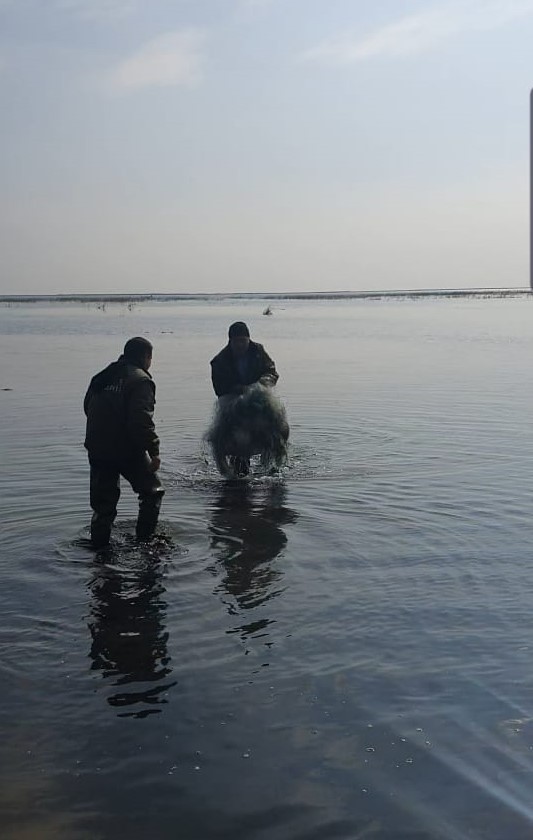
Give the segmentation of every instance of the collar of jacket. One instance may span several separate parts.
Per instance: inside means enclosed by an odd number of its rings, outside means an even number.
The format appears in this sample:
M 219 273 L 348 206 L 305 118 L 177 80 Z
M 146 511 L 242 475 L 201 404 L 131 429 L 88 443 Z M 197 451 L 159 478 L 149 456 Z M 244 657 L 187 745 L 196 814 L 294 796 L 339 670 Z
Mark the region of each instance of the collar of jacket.
M 131 367 L 137 370 L 139 370 L 146 374 L 151 380 L 152 378 L 150 372 L 144 368 L 139 364 L 130 360 L 127 360 L 122 354 L 117 361 L 125 365 L 126 366 Z

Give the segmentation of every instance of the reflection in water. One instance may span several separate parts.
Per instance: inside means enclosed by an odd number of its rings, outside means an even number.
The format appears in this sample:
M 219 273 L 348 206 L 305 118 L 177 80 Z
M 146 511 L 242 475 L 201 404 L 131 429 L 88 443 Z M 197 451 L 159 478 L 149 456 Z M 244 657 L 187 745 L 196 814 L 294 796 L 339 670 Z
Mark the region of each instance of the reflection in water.
M 141 709 L 119 713 L 121 717 L 143 717 L 163 711 L 156 707 L 167 703 L 165 694 L 176 682 L 160 682 L 172 672 L 167 646 L 168 636 L 164 625 L 166 604 L 162 597 L 165 591 L 160 560 L 152 555 L 126 557 L 127 567 L 96 561 L 90 585 L 92 597 L 90 609 L 91 617 L 88 624 L 92 639 L 90 652 L 93 670 L 101 670 L 105 678 L 115 677 L 114 686 L 130 686 L 108 697 L 108 704 L 120 708 L 142 705 Z M 105 559 L 118 560 L 108 555 Z
M 296 522 L 298 513 L 284 506 L 286 487 L 277 481 L 258 488 L 247 482 L 227 481 L 214 505 L 210 526 L 212 547 L 217 558 L 223 565 L 224 575 L 217 591 L 227 593 L 233 600 L 224 602 L 230 615 L 239 615 L 240 611 L 256 609 L 284 591 L 279 583 L 283 575 L 282 569 L 272 563 L 286 547 L 287 537 L 281 526 Z M 227 632 L 240 634 L 243 640 L 267 636 L 266 628 L 273 622 L 266 617 L 257 617 Z

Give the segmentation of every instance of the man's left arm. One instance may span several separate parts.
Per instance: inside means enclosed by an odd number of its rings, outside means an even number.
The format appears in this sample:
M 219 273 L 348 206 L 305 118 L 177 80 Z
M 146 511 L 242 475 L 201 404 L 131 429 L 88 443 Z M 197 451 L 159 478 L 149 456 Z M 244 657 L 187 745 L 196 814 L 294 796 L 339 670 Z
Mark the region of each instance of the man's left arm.
M 275 363 L 262 346 L 261 351 L 261 362 L 262 372 L 258 381 L 263 385 L 268 387 L 272 387 L 277 383 L 279 376 L 276 370 Z
M 127 423 L 128 435 L 135 448 L 147 452 L 152 459 L 159 456 L 159 438 L 156 432 L 153 416 L 155 405 L 155 386 L 152 381 L 144 380 L 135 384 L 130 395 L 127 414 Z

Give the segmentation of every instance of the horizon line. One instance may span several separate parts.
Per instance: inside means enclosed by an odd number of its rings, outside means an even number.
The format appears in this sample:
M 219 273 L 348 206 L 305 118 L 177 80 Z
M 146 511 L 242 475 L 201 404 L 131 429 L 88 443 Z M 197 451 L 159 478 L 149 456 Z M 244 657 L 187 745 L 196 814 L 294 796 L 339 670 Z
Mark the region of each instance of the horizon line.
M 60 293 L 46 294 L 0 294 L 0 303 L 49 301 L 68 302 L 146 302 L 153 301 L 226 299 L 241 300 L 247 299 L 252 300 L 323 300 L 389 297 L 420 297 L 443 296 L 453 297 L 470 296 L 510 296 L 520 294 L 528 296 L 533 294 L 533 290 L 529 285 L 519 287 L 491 287 L 377 290 L 349 291 L 351 290 L 284 292 L 211 292 L 199 293 L 177 292 Z

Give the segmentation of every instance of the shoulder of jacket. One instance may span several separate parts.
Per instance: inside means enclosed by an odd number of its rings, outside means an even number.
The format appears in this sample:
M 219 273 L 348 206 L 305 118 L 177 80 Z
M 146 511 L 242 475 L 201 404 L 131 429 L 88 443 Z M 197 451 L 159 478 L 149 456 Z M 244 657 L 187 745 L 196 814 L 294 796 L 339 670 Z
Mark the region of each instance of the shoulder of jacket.
M 141 368 L 129 366 L 127 370 L 127 378 L 126 380 L 127 384 L 134 385 L 142 383 L 148 383 L 153 388 L 155 388 L 155 384 L 151 375 L 146 371 Z
M 210 364 L 213 365 L 221 361 L 224 361 L 227 357 L 228 351 L 228 347 L 226 346 L 220 351 L 211 359 Z

